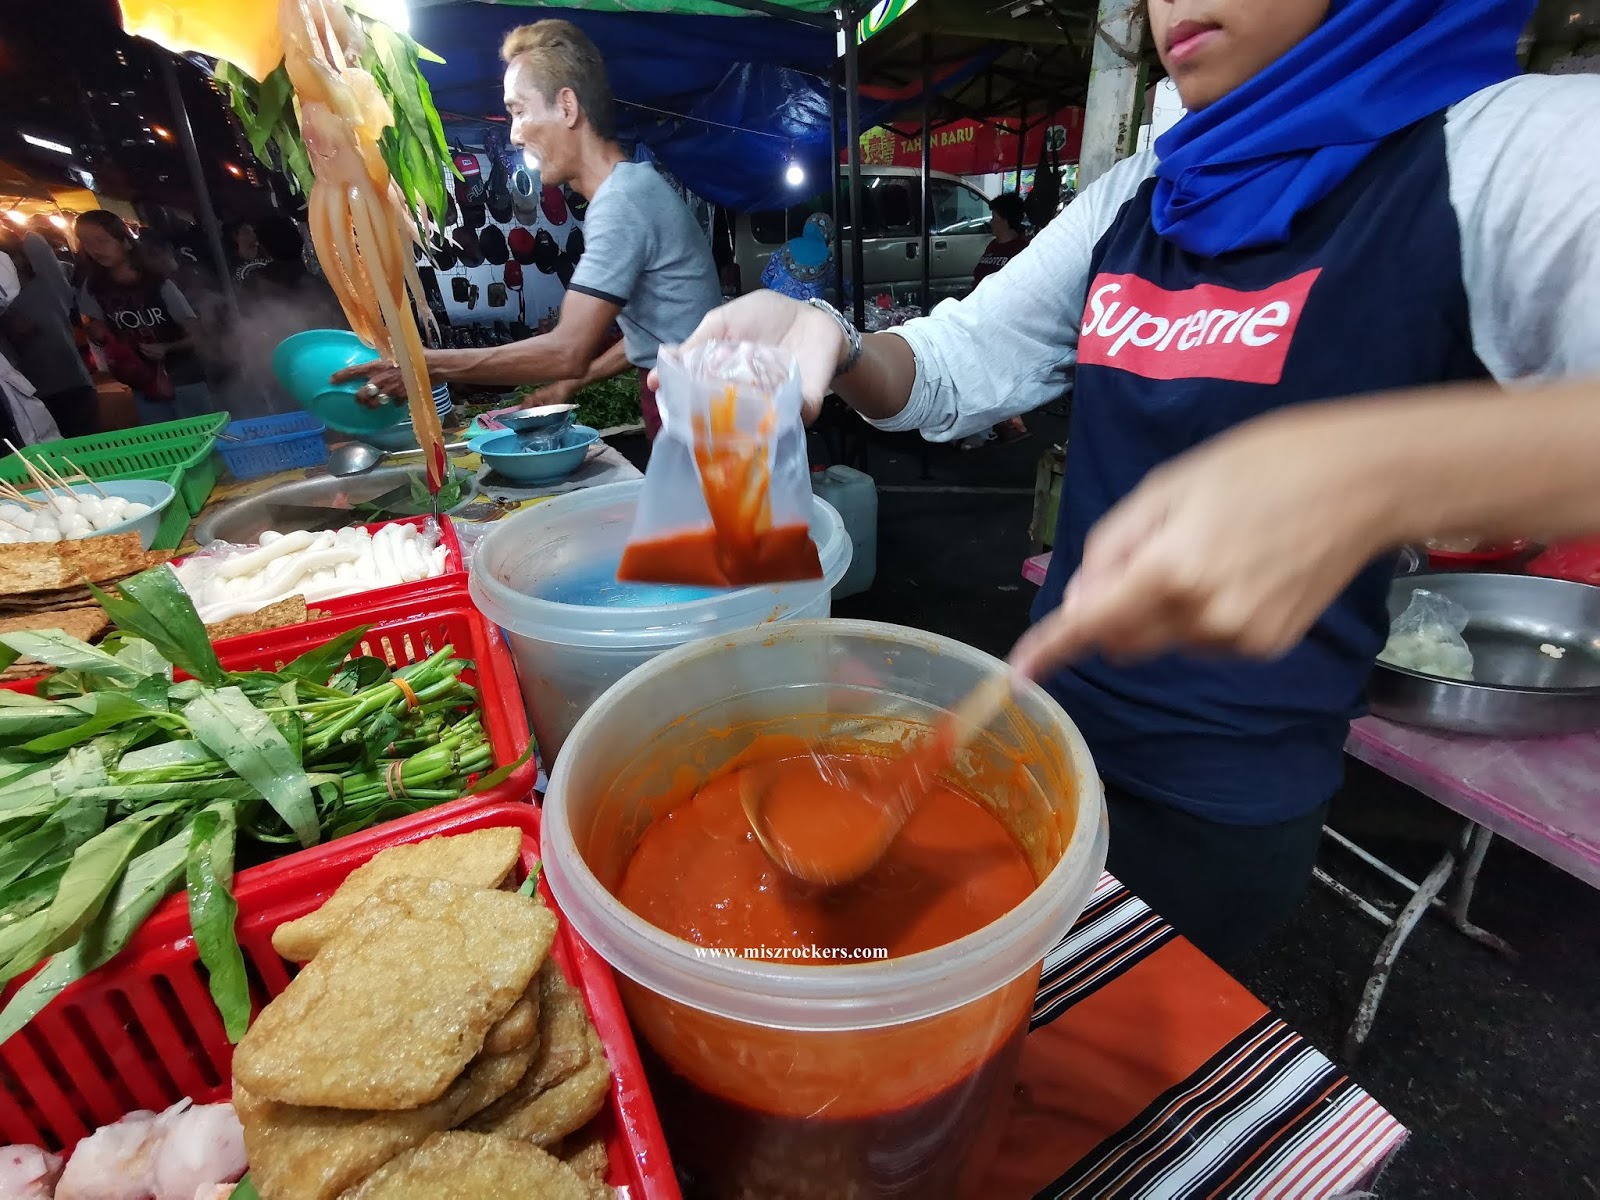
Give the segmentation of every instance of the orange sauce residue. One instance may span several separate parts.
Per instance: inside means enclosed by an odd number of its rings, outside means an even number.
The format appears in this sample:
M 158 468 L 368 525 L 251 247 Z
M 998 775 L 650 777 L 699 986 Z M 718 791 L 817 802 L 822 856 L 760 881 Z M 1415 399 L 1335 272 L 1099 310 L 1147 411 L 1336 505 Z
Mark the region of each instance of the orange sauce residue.
M 711 401 L 707 414 L 695 417 L 694 454 L 712 527 L 627 545 L 617 575 L 621 581 L 718 586 L 742 586 L 822 578 L 820 560 L 806 524 L 774 527 L 771 506 L 771 484 L 767 461 L 774 415 L 769 411 L 755 435 L 739 431 L 736 424 L 737 392 L 731 385 Z
M 689 801 L 653 824 L 644 834 L 625 869 L 617 894 L 622 903 L 655 926 L 697 944 L 732 949 L 767 947 L 776 960 L 782 949 L 815 946 L 847 951 L 883 950 L 899 958 L 948 943 L 984 927 L 1018 905 L 1035 889 L 1035 878 L 1021 849 L 1006 828 L 983 805 L 944 780 L 929 781 L 917 807 L 882 859 L 851 886 L 822 890 L 795 880 L 770 860 L 752 834 L 740 800 L 737 772 L 708 781 Z M 762 764 L 772 824 L 801 831 L 816 846 L 830 838 L 871 836 L 879 810 L 847 790 L 824 785 L 811 758 L 803 755 Z M 888 760 L 842 756 L 830 766 L 848 778 L 872 777 L 896 766 Z

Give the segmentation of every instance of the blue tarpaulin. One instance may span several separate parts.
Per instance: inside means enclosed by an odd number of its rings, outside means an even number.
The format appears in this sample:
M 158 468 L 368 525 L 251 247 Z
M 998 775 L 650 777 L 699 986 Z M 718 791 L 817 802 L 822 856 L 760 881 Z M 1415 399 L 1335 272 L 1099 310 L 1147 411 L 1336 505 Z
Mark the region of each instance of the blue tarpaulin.
M 602 52 L 616 99 L 622 132 L 645 143 L 662 164 L 694 192 L 718 203 L 749 211 L 783 207 L 825 188 L 830 176 L 826 78 L 837 52 L 834 33 L 775 18 L 607 12 L 465 3 L 413 10 L 413 36 L 446 59 L 446 64 L 423 64 L 440 112 L 467 117 L 504 119 L 500 41 L 514 25 L 551 17 L 567 19 L 584 29 Z M 784 179 L 791 160 L 804 168 L 808 182 L 796 190 Z
M 503 120 L 503 67 L 497 54 L 504 34 L 515 25 L 553 17 L 573 21 L 594 40 L 606 63 L 623 135 L 640 140 L 666 169 L 697 195 L 740 211 L 778 210 L 827 190 L 832 174 L 826 81 L 836 62 L 836 33 L 766 16 L 729 17 L 460 3 L 413 10 L 413 36 L 446 59 L 445 64 L 423 64 L 441 113 Z M 862 101 L 862 128 L 869 128 L 908 106 L 903 96 L 893 101 Z M 949 88 L 982 69 L 994 54 L 984 54 L 941 76 L 938 87 Z M 795 187 L 786 181 L 790 164 L 801 166 L 805 181 Z M 844 138 L 842 101 L 837 116 L 841 146 Z

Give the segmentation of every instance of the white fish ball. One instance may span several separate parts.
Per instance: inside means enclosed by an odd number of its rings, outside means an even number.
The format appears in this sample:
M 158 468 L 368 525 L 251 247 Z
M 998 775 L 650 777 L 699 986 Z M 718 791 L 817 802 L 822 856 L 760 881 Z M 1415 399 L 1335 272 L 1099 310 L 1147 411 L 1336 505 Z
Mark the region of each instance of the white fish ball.
M 150 506 L 144 504 L 139 502 L 130 502 L 122 518 L 124 520 L 132 520 L 147 514 L 151 511 Z

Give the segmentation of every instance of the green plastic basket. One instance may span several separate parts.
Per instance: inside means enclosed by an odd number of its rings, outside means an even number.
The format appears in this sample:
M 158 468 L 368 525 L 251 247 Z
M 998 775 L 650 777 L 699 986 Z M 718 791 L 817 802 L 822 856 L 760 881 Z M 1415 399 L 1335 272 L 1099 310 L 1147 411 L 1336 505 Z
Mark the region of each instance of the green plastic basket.
M 216 436 L 229 423 L 229 413 L 218 413 L 182 420 L 135 427 L 131 429 L 41 443 L 25 448 L 24 453 L 35 461 L 43 460 L 65 475 L 72 470 L 67 458 L 92 479 L 157 479 L 171 483 L 170 473 L 176 468 L 182 479 L 173 483 L 190 517 L 200 513 L 219 477 L 222 463 L 215 450 Z M 0 463 L 7 479 L 15 482 L 11 468 L 26 474 L 20 463 Z

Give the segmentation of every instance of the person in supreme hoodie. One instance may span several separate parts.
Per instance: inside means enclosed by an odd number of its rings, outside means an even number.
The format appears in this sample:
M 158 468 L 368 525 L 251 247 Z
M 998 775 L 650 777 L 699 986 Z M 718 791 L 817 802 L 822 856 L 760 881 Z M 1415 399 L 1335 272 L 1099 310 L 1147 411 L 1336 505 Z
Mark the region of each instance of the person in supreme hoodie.
M 890 333 L 858 339 L 833 312 L 753 295 L 712 314 L 695 336 L 770 341 L 793 349 L 815 405 L 830 385 L 877 426 L 951 441 L 1052 399 L 1076 368 L 1074 404 L 1054 559 L 1033 614 L 1040 621 L 1058 606 L 1093 525 L 1156 468 L 1232 427 L 1289 406 L 1341 397 L 1480 381 L 1510 382 L 1600 374 L 1600 158 L 1578 132 L 1600 121 L 1600 77 L 1521 77 L 1514 52 L 1535 0 L 1148 0 L 1151 33 L 1189 113 L 1151 149 L 1115 166 L 973 295 Z M 1135 663 L 1087 654 L 1043 680 L 1085 735 L 1108 790 L 1111 870 L 1211 955 L 1226 959 L 1249 947 L 1299 903 L 1309 879 L 1328 802 L 1340 783 L 1348 722 L 1363 711 L 1366 681 L 1386 635 L 1390 558 L 1368 563 L 1287 652 L 1262 662 L 1175 653 Z

